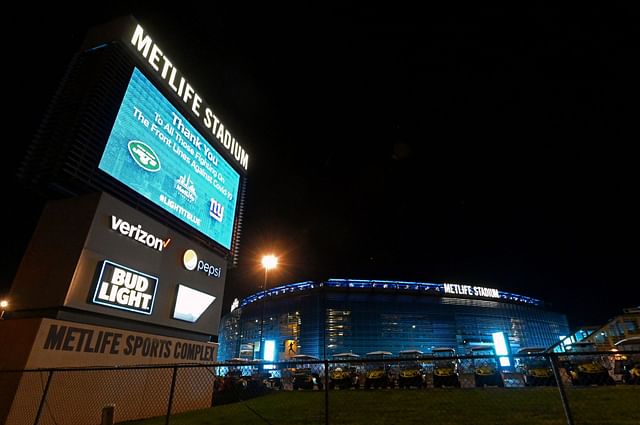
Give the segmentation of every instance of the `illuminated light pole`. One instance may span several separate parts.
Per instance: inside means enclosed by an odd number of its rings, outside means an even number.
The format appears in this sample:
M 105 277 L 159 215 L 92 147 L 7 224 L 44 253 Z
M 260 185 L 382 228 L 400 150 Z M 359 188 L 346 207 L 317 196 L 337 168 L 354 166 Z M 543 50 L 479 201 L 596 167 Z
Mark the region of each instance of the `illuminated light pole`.
M 1 300 L 0 303 L 0 307 L 2 310 L 0 314 L 0 320 L 4 320 L 3 318 L 5 311 L 9 304 L 7 300 Z
M 260 329 L 260 351 L 259 360 L 263 360 L 264 354 L 264 336 L 263 332 L 264 328 L 264 314 L 265 304 L 268 273 L 269 270 L 277 267 L 278 262 L 278 258 L 271 254 L 262 257 L 262 264 L 265 270 L 265 274 L 262 292 L 261 314 Z

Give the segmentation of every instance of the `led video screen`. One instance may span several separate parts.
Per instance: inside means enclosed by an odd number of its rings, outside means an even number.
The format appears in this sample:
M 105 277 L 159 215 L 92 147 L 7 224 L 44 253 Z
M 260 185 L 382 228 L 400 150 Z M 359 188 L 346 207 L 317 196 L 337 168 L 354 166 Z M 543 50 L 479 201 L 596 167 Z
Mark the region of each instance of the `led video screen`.
M 240 175 L 228 163 L 138 69 L 134 69 L 98 168 L 229 250 L 231 245 L 240 179 Z
M 195 323 L 201 316 L 204 311 L 215 301 L 216 297 L 210 294 L 179 284 L 177 296 L 172 318 L 183 320 L 188 322 Z

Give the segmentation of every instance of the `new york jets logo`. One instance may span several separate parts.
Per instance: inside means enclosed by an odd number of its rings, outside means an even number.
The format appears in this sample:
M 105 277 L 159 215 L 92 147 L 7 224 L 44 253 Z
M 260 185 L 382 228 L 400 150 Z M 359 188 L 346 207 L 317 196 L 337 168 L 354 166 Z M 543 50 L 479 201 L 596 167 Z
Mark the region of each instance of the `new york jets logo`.
M 128 144 L 128 149 L 135 162 L 142 168 L 150 172 L 155 172 L 159 171 L 161 167 L 159 158 L 153 150 L 149 146 L 142 142 L 137 140 L 131 140 Z

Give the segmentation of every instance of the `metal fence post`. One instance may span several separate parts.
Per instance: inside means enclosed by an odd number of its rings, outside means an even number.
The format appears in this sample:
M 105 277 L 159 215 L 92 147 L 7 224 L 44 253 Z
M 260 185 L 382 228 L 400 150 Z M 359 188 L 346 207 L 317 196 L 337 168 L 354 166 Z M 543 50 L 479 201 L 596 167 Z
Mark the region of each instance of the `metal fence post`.
M 101 425 L 113 425 L 114 423 L 114 414 L 115 404 L 109 404 L 105 406 L 102 408 Z
M 54 371 L 50 369 L 47 381 L 45 385 L 40 403 L 38 409 L 34 423 L 34 425 L 38 425 L 43 408 L 45 401 L 46 403 L 46 398 L 50 384 Z
M 325 356 L 324 363 L 324 378 L 325 400 L 325 425 L 329 425 L 329 374 L 328 361 Z
M 568 425 L 573 425 L 573 421 L 569 404 L 565 391 L 564 386 L 560 372 L 557 358 L 557 354 L 550 353 L 549 358 L 559 391 L 561 400 Z
M 172 379 L 169 398 L 166 418 L 165 425 L 169 425 L 170 418 L 172 409 L 172 405 L 174 396 L 176 380 L 178 366 L 173 366 L 173 370 Z

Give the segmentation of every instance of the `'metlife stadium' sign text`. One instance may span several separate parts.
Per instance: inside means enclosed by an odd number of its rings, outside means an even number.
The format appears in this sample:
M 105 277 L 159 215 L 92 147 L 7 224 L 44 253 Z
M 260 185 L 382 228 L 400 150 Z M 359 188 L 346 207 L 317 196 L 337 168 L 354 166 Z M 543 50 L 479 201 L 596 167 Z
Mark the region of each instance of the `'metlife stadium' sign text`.
M 224 147 L 245 171 L 248 167 L 249 155 L 225 127 L 223 123 L 216 116 L 213 111 L 169 59 L 144 31 L 141 26 L 137 25 L 130 40 L 130 44 L 137 53 L 141 55 L 156 73 L 178 96 L 192 114 L 201 120 L 202 124 L 210 131 L 220 145 Z
M 496 298 L 500 298 L 498 289 L 475 286 L 454 284 L 448 284 L 443 284 L 444 292 L 447 294 L 462 295 L 479 297 Z

